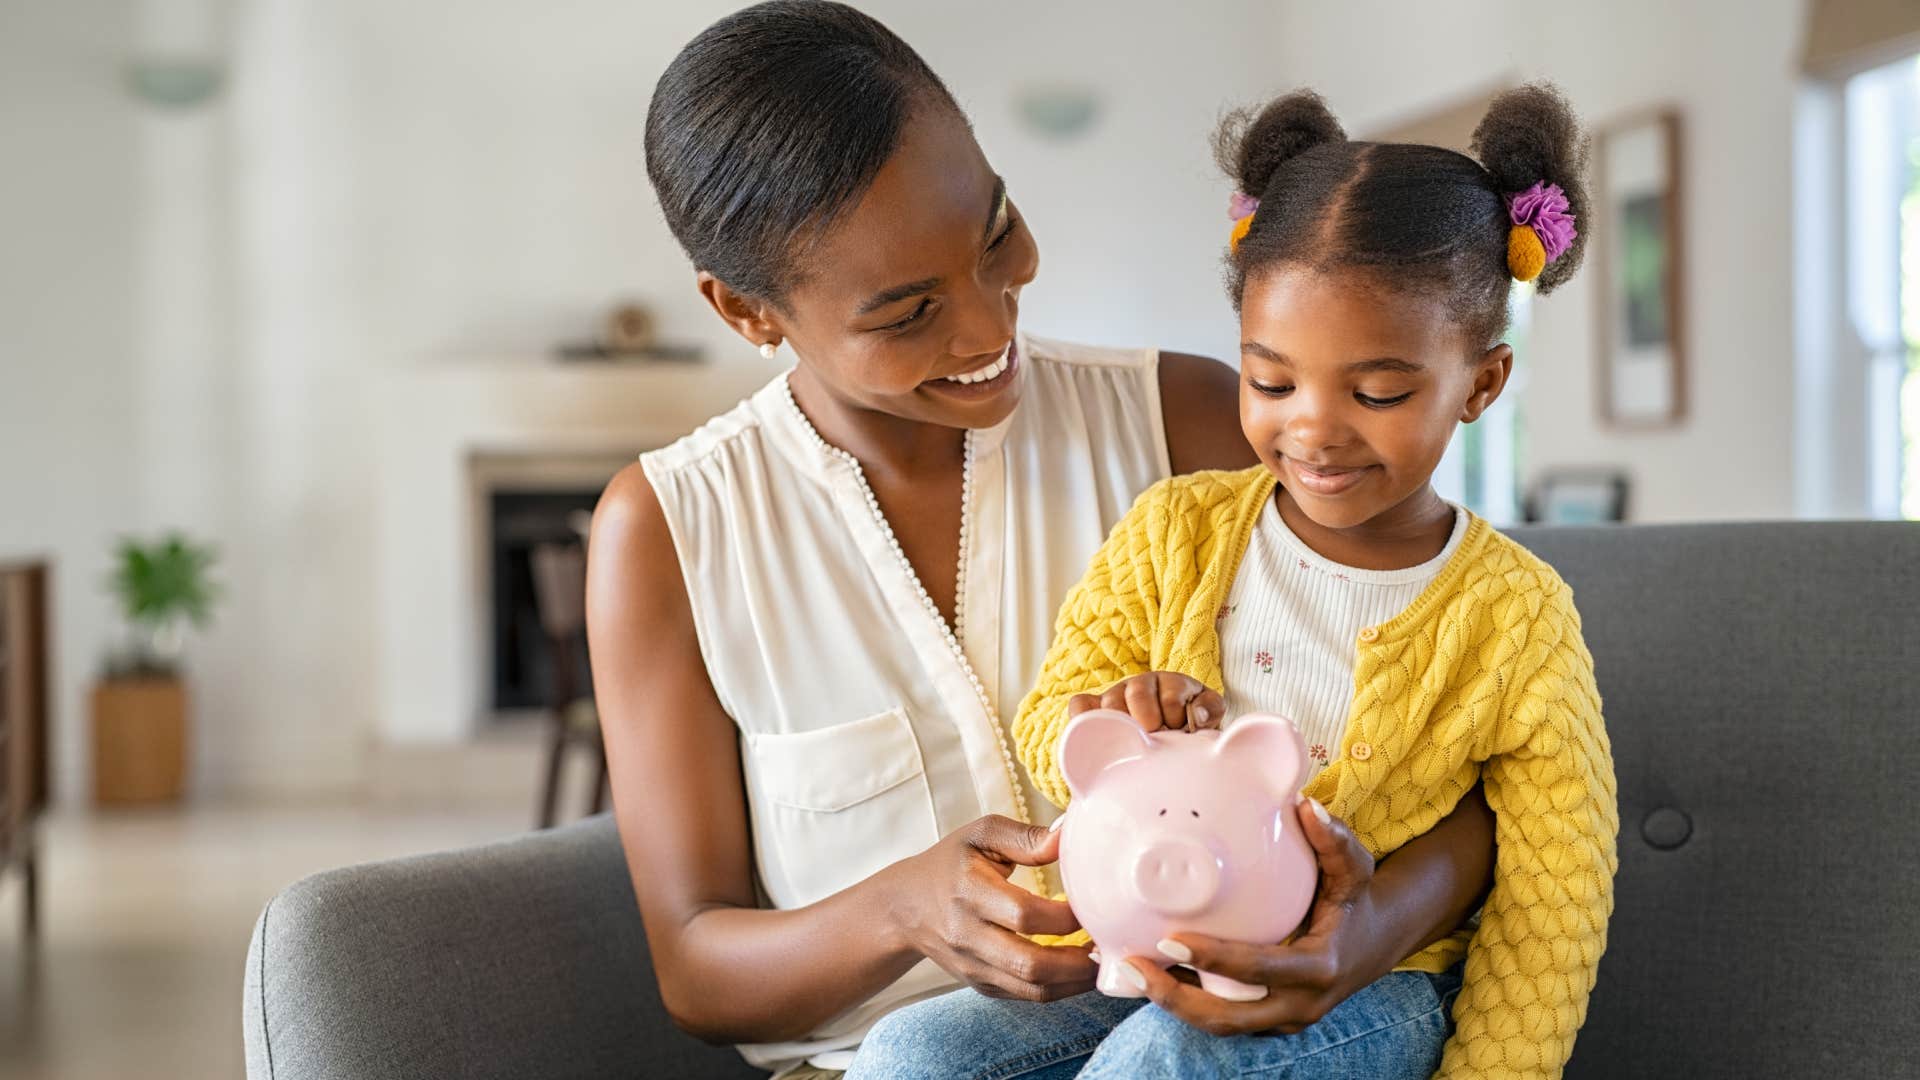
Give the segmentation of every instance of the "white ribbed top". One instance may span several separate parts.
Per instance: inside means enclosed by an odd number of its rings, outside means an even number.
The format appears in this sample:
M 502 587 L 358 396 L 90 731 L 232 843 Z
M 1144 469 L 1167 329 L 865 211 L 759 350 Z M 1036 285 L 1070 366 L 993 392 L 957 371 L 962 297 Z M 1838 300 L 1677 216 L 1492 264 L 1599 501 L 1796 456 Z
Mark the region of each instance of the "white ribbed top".
M 1389 621 L 1405 610 L 1440 572 L 1462 542 L 1470 517 L 1455 506 L 1455 526 L 1443 550 L 1430 560 L 1406 569 L 1375 571 L 1344 566 L 1316 554 L 1285 524 L 1275 500 L 1269 500 L 1250 539 L 1226 604 L 1218 614 L 1228 720 L 1247 713 L 1273 713 L 1293 720 L 1308 746 L 1307 780 L 1313 778 L 1337 750 L 1350 713 L 1358 636 L 1362 629 Z

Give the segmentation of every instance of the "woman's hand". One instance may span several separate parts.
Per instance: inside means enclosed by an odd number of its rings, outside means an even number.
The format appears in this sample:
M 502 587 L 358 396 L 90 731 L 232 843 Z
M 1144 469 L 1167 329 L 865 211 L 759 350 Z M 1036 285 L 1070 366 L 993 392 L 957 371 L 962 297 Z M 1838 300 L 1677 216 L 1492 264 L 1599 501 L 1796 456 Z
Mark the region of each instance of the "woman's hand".
M 1146 994 L 1153 1002 L 1197 1028 L 1219 1036 L 1275 1031 L 1292 1035 L 1310 1026 L 1355 992 L 1388 973 L 1404 957 L 1384 954 L 1380 944 L 1395 937 L 1381 926 L 1372 898 L 1374 859 L 1343 822 L 1333 818 L 1314 800 L 1302 800 L 1296 809 L 1305 835 L 1315 852 L 1321 875 L 1317 894 L 1300 935 L 1288 944 L 1263 946 L 1230 942 L 1193 934 L 1174 934 L 1169 954 L 1174 960 L 1268 990 L 1265 998 L 1250 1002 L 1232 1002 L 1180 981 L 1150 961 L 1136 957 L 1128 961 L 1143 977 Z
M 1092 709 L 1107 709 L 1126 713 L 1146 731 L 1218 728 L 1225 713 L 1224 701 L 1220 693 L 1186 675 L 1168 672 L 1151 672 L 1121 680 L 1100 694 L 1077 694 L 1069 700 L 1067 711 L 1069 719 Z
M 886 868 L 893 923 L 904 944 L 987 996 L 1045 1002 L 1093 990 L 1096 972 L 1086 947 L 1038 945 L 1022 935 L 1038 934 L 1065 935 L 1080 929 L 1067 904 L 1041 897 L 1007 880 L 1017 865 L 1042 866 L 1058 860 L 1058 833 L 998 815 L 987 815 L 954 832 L 924 852 Z

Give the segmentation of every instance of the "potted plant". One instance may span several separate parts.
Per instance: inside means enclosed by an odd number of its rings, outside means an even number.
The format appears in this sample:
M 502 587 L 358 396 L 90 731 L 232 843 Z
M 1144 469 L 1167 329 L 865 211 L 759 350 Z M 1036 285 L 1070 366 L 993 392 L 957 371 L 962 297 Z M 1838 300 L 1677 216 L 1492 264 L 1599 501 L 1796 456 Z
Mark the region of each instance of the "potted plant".
M 110 585 L 121 605 L 130 631 L 125 645 L 109 659 L 105 676 L 93 693 L 95 798 L 100 803 L 152 802 L 178 799 L 185 777 L 188 699 L 181 666 L 187 624 L 205 627 L 218 592 L 208 573 L 215 559 L 214 550 L 175 533 L 149 544 L 130 538 L 120 541 Z

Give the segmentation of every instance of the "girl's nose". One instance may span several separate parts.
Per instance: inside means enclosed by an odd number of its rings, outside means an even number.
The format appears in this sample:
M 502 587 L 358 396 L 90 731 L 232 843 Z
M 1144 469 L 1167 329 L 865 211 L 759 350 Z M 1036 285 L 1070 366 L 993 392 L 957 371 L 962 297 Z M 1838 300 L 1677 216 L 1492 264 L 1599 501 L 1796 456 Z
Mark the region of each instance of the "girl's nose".
M 1340 447 L 1351 440 L 1351 431 L 1342 419 L 1336 406 L 1324 397 L 1306 393 L 1303 388 L 1295 391 L 1288 403 L 1291 407 L 1283 431 L 1294 452 L 1302 456 L 1312 456 L 1321 451 Z

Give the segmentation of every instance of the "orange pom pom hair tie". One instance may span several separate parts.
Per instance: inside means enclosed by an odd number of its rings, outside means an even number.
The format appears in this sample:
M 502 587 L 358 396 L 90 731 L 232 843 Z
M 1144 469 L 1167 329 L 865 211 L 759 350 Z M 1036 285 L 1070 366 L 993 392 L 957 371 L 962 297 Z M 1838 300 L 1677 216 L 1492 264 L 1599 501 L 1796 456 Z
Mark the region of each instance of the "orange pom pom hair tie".
M 1529 282 L 1537 278 L 1546 266 L 1564 254 L 1578 235 L 1568 199 L 1560 185 L 1538 182 L 1524 191 L 1504 196 L 1512 225 L 1509 231 L 1507 260 L 1510 273 L 1515 280 Z
M 1237 190 L 1231 196 L 1229 208 L 1229 217 L 1234 223 L 1230 236 L 1230 252 L 1236 253 L 1240 242 L 1249 232 L 1258 209 L 1260 200 Z

